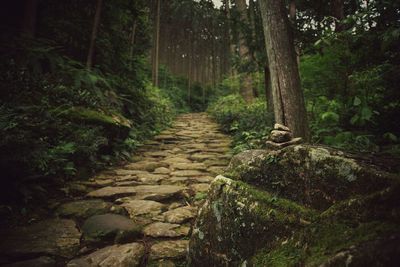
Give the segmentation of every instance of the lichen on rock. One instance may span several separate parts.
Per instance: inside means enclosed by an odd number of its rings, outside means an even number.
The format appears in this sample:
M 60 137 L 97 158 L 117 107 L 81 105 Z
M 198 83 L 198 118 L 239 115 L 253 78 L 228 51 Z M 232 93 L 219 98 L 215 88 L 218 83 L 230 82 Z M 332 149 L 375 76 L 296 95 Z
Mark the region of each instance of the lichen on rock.
M 212 183 L 206 200 L 200 211 L 192 233 L 189 249 L 189 266 L 372 266 L 388 266 L 400 261 L 400 185 L 399 175 L 384 172 L 375 167 L 349 157 L 340 151 L 312 145 L 297 145 L 274 151 L 264 150 L 246 151 L 233 158 L 225 175 L 217 177 Z

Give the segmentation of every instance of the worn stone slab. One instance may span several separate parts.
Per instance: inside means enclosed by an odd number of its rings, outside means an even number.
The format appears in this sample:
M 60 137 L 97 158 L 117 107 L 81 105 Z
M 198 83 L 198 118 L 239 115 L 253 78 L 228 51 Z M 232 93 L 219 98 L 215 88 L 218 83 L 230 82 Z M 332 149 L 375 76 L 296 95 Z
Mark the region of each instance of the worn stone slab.
M 105 187 L 88 193 L 87 195 L 88 197 L 101 198 L 121 197 L 131 195 L 135 195 L 136 193 L 136 187 L 122 186 L 117 186 L 113 187 Z
M 160 167 L 160 168 L 155 169 L 153 173 L 156 174 L 168 174 L 172 171 L 169 169 L 164 167 Z
M 180 259 L 185 258 L 187 251 L 189 243 L 189 241 L 187 240 L 177 240 L 175 241 L 164 241 L 157 243 L 152 246 L 150 250 L 150 254 L 149 258 L 152 260 L 165 259 Z
M 99 199 L 91 199 L 89 200 L 82 200 L 74 201 L 62 204 L 57 208 L 55 213 L 59 216 L 63 217 L 81 219 L 85 219 L 94 215 L 98 215 L 107 213 L 111 212 L 121 214 L 123 213 L 123 208 L 116 206 L 109 202 L 104 201 Z
M 147 200 L 130 200 L 120 205 L 123 207 L 127 210 L 131 217 L 131 218 L 135 217 L 139 215 L 156 215 L 160 214 L 165 206 L 165 205 L 155 201 Z
M 160 182 L 162 180 L 168 178 L 168 175 L 157 174 L 143 173 L 144 174 L 139 174 L 137 175 L 138 179 L 138 181 L 142 182 L 144 184 L 156 184 Z
M 181 224 L 193 218 L 197 215 L 197 207 L 190 206 L 186 206 L 184 207 L 180 207 L 163 213 L 162 215 L 165 222 L 172 223 Z
M 168 163 L 159 161 L 160 162 L 150 161 L 141 161 L 133 163 L 124 166 L 125 169 L 130 170 L 137 170 L 153 172 L 156 168 L 163 167 L 168 167 L 169 165 Z
M 207 176 L 210 174 L 208 173 L 196 170 L 179 170 L 171 173 L 171 176 L 182 177 L 192 177 Z
M 89 218 L 85 221 L 82 227 L 83 239 L 85 242 L 92 243 L 99 243 L 110 242 L 108 241 L 119 243 L 124 242 L 128 240 L 132 240 L 140 235 L 141 230 L 141 226 L 136 224 L 130 219 L 126 217 L 120 215 L 110 214 L 105 214 L 103 215 L 96 215 Z
M 197 183 L 199 184 L 194 184 L 190 185 L 190 188 L 194 190 L 196 193 L 200 192 L 204 193 L 207 192 L 210 186 L 209 184 L 205 183 Z
M 202 163 L 177 163 L 172 165 L 174 169 L 181 170 L 206 170 L 207 168 L 207 166 Z
M 191 161 L 192 160 L 201 162 L 206 160 L 215 158 L 219 155 L 214 154 L 210 154 L 196 153 L 198 154 L 194 154 L 190 156 Z
M 175 156 L 173 157 L 169 157 L 165 158 L 162 162 L 166 163 L 167 164 L 185 163 L 189 163 L 193 162 L 186 157 L 188 156 Z
M 0 242 L 0 255 L 11 256 L 21 258 L 25 258 L 30 255 L 51 255 L 69 258 L 73 256 L 78 252 L 79 248 L 81 234 L 80 234 L 74 221 L 65 219 L 50 219 L 48 220 L 40 221 L 28 226 L 13 228 L 15 229 L 4 229 L 0 230 L 1 241 Z
M 177 237 L 184 236 L 188 235 L 190 228 L 185 226 L 182 226 L 178 224 L 173 224 L 160 222 L 156 222 L 146 226 L 143 230 L 143 234 L 147 236 L 156 237 Z
M 145 253 L 145 249 L 143 245 L 138 243 L 129 243 L 131 244 L 119 245 L 115 245 L 103 248 L 81 258 L 70 261 L 67 265 L 67 267 L 119 267 L 133 267 L 140 266 L 141 260 Z

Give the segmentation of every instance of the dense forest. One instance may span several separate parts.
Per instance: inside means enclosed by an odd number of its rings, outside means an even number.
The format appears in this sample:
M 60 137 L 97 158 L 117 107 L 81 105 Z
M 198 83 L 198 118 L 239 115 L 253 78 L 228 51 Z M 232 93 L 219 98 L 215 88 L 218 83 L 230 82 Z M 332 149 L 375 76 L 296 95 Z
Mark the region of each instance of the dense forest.
M 246 150 L 270 148 L 271 130 L 284 131 L 290 131 L 290 137 L 304 143 L 342 151 L 356 158 L 368 159 L 389 172 L 400 172 L 400 5 L 398 1 L 374 0 L 217 0 L 90 0 L 86 1 L 16 0 L 4 2 L 0 14 L 1 26 L 0 45 L 0 169 L 2 180 L 0 199 L 0 215 L 15 224 L 25 222 L 36 216 L 49 216 L 36 209 L 49 200 L 69 197 L 83 188 L 65 186 L 78 181 L 89 181 L 94 175 L 134 161 L 144 153 L 154 137 L 163 137 L 163 144 L 172 144 L 176 138 L 184 140 L 194 137 L 187 132 L 205 129 L 219 138 L 219 142 L 227 146 L 225 139 L 214 132 L 214 121 L 223 133 L 231 137 L 230 152 L 233 156 Z M 168 127 L 178 127 L 183 123 L 189 123 L 181 130 L 186 137 L 169 137 Z M 185 196 L 186 203 L 204 200 L 207 194 L 195 191 L 192 197 Z M 220 153 L 221 147 L 210 145 L 208 153 Z M 213 120 L 207 127 L 203 125 L 209 116 Z M 276 266 L 269 261 L 258 266 Z M 204 149 L 194 145 L 186 149 L 194 149 Z M 0 257 L 0 264 L 10 262 Z M 141 261 L 142 266 L 147 265 L 147 259 Z M 227 160 L 218 154 L 218 160 Z M 210 167 L 223 165 L 210 163 Z M 203 170 L 197 164 L 196 171 Z

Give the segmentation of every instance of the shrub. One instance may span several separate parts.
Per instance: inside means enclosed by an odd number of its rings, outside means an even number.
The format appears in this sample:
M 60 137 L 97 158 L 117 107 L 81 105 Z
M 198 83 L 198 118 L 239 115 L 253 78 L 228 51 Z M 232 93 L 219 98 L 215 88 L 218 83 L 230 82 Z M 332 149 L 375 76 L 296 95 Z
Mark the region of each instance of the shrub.
M 258 148 L 263 146 L 266 136 L 268 136 L 273 124 L 273 115 L 267 112 L 265 98 L 256 99 L 252 104 L 246 104 L 242 97 L 236 94 L 221 97 L 221 98 L 214 102 L 208 109 L 209 112 L 221 126 L 223 131 L 233 135 L 233 141 L 234 152 L 239 152 L 248 149 Z

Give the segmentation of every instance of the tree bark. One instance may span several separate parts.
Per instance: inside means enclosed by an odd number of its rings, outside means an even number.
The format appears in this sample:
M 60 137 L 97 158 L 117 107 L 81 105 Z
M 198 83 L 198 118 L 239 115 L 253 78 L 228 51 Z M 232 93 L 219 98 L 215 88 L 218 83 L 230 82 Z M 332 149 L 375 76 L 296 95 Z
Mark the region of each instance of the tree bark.
M 332 0 L 331 5 L 332 3 L 332 14 L 334 18 L 335 16 L 335 30 L 336 32 L 340 32 L 344 30 L 343 24 L 341 22 L 344 18 L 344 1 L 342 0 Z
M 134 45 L 135 41 L 135 37 L 137 25 L 137 21 L 135 18 L 132 28 L 130 44 L 130 58 L 132 61 L 133 57 Z
M 268 66 L 267 64 L 264 68 L 264 74 L 265 88 L 265 92 L 267 104 L 267 111 L 271 113 L 275 112 L 274 111 L 273 100 L 271 84 L 270 71 Z
M 159 50 L 160 24 L 160 18 L 161 4 L 161 0 L 157 0 L 157 4 L 156 23 L 156 27 L 154 43 L 154 49 L 153 76 L 153 85 L 157 87 L 158 87 L 158 83 L 159 77 L 158 79 L 159 73 Z
M 26 0 L 25 2 L 24 11 L 24 15 L 21 30 L 23 35 L 30 38 L 34 38 L 35 36 L 36 29 L 37 9 L 37 4 L 38 0 Z
M 262 15 L 264 32 L 268 59 L 268 64 L 270 68 L 275 120 L 279 123 L 286 125 L 291 129 L 295 137 L 301 137 L 308 141 L 309 139 L 309 129 L 303 94 L 301 89 L 300 80 L 293 41 L 289 26 L 287 11 L 284 5 L 284 1 L 278 0 L 259 0 Z
M 252 78 L 248 70 L 242 73 L 240 81 L 241 81 L 240 86 L 240 93 L 246 102 L 249 103 L 254 100 L 254 95 Z M 248 64 L 251 60 L 248 46 L 247 46 L 244 34 L 243 33 L 243 28 L 239 32 L 239 55 L 241 59 L 241 65 Z M 244 24 L 249 22 L 247 14 L 247 7 L 246 0 L 235 0 L 236 6 L 240 14 L 241 20 Z
M 96 10 L 95 15 L 94 22 L 92 30 L 91 38 L 88 55 L 86 65 L 88 69 L 91 69 L 93 62 L 94 55 L 95 43 L 97 35 L 100 22 L 101 13 L 102 5 L 103 0 L 97 0 Z

